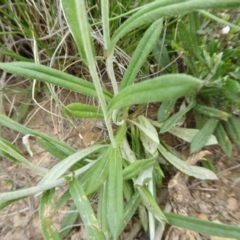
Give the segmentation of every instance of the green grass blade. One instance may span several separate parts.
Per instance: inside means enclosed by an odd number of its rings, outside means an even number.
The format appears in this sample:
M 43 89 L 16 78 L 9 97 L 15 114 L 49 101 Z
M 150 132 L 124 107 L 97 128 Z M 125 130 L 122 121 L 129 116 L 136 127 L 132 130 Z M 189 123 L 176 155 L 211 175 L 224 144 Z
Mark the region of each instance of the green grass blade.
M 171 16 L 178 15 L 179 13 L 183 14 L 200 9 L 210 9 L 223 8 L 221 7 L 228 8 L 240 6 L 239 0 L 228 0 L 230 1 L 220 0 L 217 1 L 213 0 L 201 0 L 203 1 L 195 0 L 175 0 L 171 1 L 167 0 L 163 0 L 161 1 L 155 1 L 151 3 L 145 5 L 145 6 L 135 13 L 129 18 L 117 29 L 112 38 L 112 48 L 114 47 L 118 40 L 126 34 L 139 27 L 145 24 L 148 24 L 153 22 L 160 18 L 167 16 Z
M 196 134 L 192 140 L 191 144 L 190 145 L 190 149 L 191 153 L 193 153 L 199 150 L 203 147 L 204 147 L 214 131 L 219 121 L 219 120 L 215 118 L 212 118 L 208 120 L 200 131 Z
M 181 0 L 163 0 L 161 1 L 157 1 L 150 3 L 144 5 L 140 10 L 135 13 L 129 18 L 117 29 L 112 38 L 112 45 L 114 46 L 120 38 L 124 36 L 127 33 L 142 25 L 153 22 L 161 18 L 162 17 L 155 18 L 155 20 L 154 21 L 152 16 L 150 17 L 150 12 L 155 10 L 159 8 L 164 8 L 164 5 L 167 9 L 171 5 L 175 3 L 182 2 Z M 146 18 L 146 15 L 148 15 L 148 18 Z
M 122 158 L 120 153 L 120 149 L 113 149 L 110 155 L 109 164 L 109 176 L 108 180 L 107 207 L 107 216 L 109 228 L 112 234 L 114 239 L 117 240 L 123 225 L 123 183 L 122 162 Z
M 237 25 L 236 25 L 224 20 L 224 19 L 218 17 L 214 15 L 207 11 L 201 10 L 199 10 L 197 11 L 208 18 L 212 19 L 217 22 L 221 24 L 225 25 L 237 30 L 238 31 L 240 31 L 240 27 Z
M 124 74 L 122 81 L 121 80 L 120 90 L 132 84 L 134 81 L 140 69 L 146 60 L 149 54 L 152 50 L 158 39 L 162 31 L 163 25 L 163 20 L 161 19 L 153 23 L 147 30 L 141 39 L 133 55 L 126 71 Z
M 200 80 L 191 76 L 183 74 L 169 74 L 142 82 L 129 86 L 124 89 L 109 102 L 108 111 L 110 112 L 114 110 L 114 109 L 118 109 L 135 104 L 154 102 L 158 101 L 171 100 L 179 98 L 179 97 L 188 95 L 195 92 L 197 88 L 201 83 Z
M 196 102 L 194 101 L 192 101 L 188 106 L 182 109 L 178 112 L 172 116 L 167 120 L 165 121 L 161 127 L 160 132 L 160 133 L 164 133 L 170 130 L 184 115 L 194 107 Z
M 27 78 L 34 79 L 53 84 L 62 87 L 66 88 L 66 89 L 81 93 L 88 96 L 97 97 L 97 93 L 93 84 L 82 79 L 52 68 L 47 67 L 43 65 L 35 63 L 23 62 L 10 62 L 8 63 L 0 63 L 0 68 L 10 73 Z M 107 100 L 111 100 L 111 95 L 108 91 L 104 91 L 104 96 Z
M 79 181 L 74 177 L 72 181 L 70 183 L 70 193 L 78 210 L 85 227 L 87 235 L 87 239 L 92 239 L 105 240 L 104 234 L 103 233 L 100 228 L 99 224 L 96 218 L 95 214 L 93 210 L 90 202 L 81 185 Z
M 187 56 L 186 61 L 185 59 L 186 64 L 189 68 L 194 76 L 197 76 L 196 64 L 195 66 L 194 62 L 194 55 L 192 47 L 191 35 L 189 27 L 185 21 L 180 20 L 178 24 L 178 40 L 182 48 Z
M 45 240 L 60 240 L 61 238 L 58 232 L 54 226 L 53 221 L 54 206 L 54 202 L 53 199 L 55 194 L 55 190 L 53 189 L 45 192 L 44 192 L 40 202 L 39 210 L 39 214 L 41 227 L 42 233 Z
M 195 231 L 200 233 L 209 235 L 214 236 L 218 236 L 224 238 L 229 238 L 240 239 L 240 230 L 239 226 L 231 226 L 229 225 L 216 223 L 199 219 L 191 217 L 176 214 L 172 213 L 165 213 L 165 217 L 166 216 L 169 223 L 170 224 L 174 226 L 180 227 Z
M 199 14 L 196 12 L 191 12 L 193 13 L 189 13 L 189 34 L 191 41 L 192 54 L 194 54 L 198 59 L 198 60 L 204 64 L 206 64 L 205 60 L 203 59 L 201 55 L 200 42 L 200 37 L 197 31 L 201 28 L 200 27 Z

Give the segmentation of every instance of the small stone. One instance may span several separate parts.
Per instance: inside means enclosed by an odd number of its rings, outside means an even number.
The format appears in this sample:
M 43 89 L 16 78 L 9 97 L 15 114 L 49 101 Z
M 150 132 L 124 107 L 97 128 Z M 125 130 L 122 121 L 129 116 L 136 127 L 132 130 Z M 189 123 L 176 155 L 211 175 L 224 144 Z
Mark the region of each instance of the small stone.
M 201 211 L 201 213 L 206 214 L 210 214 L 211 212 L 208 207 L 208 206 L 203 203 L 201 203 L 200 202 L 199 207 Z
M 207 199 L 208 198 L 211 198 L 211 194 L 206 194 Z
M 227 202 L 227 209 L 231 211 L 234 211 L 238 210 L 239 207 L 238 202 L 235 198 L 229 198 Z

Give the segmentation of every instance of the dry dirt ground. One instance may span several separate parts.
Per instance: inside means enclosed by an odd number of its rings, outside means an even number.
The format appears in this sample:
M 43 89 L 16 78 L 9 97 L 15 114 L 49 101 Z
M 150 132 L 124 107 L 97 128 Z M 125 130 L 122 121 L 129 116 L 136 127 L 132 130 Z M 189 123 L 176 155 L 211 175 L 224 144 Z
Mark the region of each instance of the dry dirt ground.
M 233 156 L 230 158 L 225 157 L 219 148 L 213 146 L 211 149 L 213 162 L 218 171 L 219 181 L 199 181 L 195 179 L 187 179 L 182 176 L 175 173 L 168 177 L 161 192 L 158 193 L 158 201 L 162 208 L 170 207 L 172 211 L 182 213 L 203 219 L 207 219 L 211 221 L 240 226 L 240 149 L 235 147 Z M 26 125 L 31 128 L 51 135 L 57 138 L 64 140 L 77 149 L 79 149 L 92 144 L 100 138 L 104 136 L 104 129 L 101 129 L 100 122 L 96 120 L 82 120 L 75 123 L 76 129 L 63 119 L 58 117 L 52 116 L 39 108 L 33 107 L 29 113 L 26 121 Z M 38 240 L 42 239 L 38 217 L 38 210 L 39 198 L 33 196 L 17 202 L 2 210 L 0 216 L 0 240 L 15 240 L 19 239 L 34 240 Z M 3 192 L 17 189 L 26 186 L 33 186 L 41 179 L 41 175 L 27 169 L 23 166 L 17 165 L 4 158 L 0 158 L 0 191 Z M 3 128 L 3 137 L 12 141 L 14 141 L 15 145 L 24 151 L 26 157 L 32 162 L 41 166 L 49 168 L 54 165 L 57 161 L 32 141 L 30 142 L 34 153 L 33 157 L 30 156 L 22 144 L 21 135 L 17 136 L 16 132 Z M 134 217 L 129 225 L 119 239 L 126 240 L 138 239 L 147 240 L 148 238 L 144 233 L 137 217 Z M 221 238 L 200 235 L 170 227 L 165 233 L 163 239 L 207 239 L 216 240 Z M 74 240 L 79 239 L 86 239 L 84 235 L 84 229 L 79 219 L 71 235 L 68 239 Z M 68 208 L 67 206 L 60 209 L 54 216 L 54 224 L 57 229 L 59 228 L 64 215 L 68 213 Z M 170 186 L 176 180 L 178 184 L 179 192 L 171 192 Z M 41 105 L 52 112 L 53 108 L 50 102 L 42 102 Z M 62 193 L 66 186 L 58 187 L 58 194 Z M 186 196 L 191 200 L 186 203 Z

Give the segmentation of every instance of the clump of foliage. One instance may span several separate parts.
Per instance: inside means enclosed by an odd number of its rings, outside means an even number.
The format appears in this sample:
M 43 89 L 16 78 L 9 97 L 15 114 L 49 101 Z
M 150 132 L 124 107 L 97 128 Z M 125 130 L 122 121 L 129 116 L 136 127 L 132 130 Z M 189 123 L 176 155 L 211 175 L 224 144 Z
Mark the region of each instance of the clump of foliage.
M 231 142 L 240 144 L 239 122 L 232 113 L 238 111 L 239 73 L 237 62 L 233 65 L 238 50 L 223 48 L 220 40 L 216 41 L 208 36 L 203 41 L 201 35 L 206 34 L 207 28 L 206 17 L 217 18 L 213 15 L 200 9 L 229 8 L 239 6 L 239 0 L 223 1 L 204 0 L 178 1 L 180 0 L 156 1 L 145 3 L 139 0 L 138 7 L 134 7 L 131 1 L 118 2 L 100 1 L 100 6 L 95 6 L 94 2 L 81 0 L 76 1 L 60 0 L 61 7 L 73 40 L 80 56 L 81 66 L 87 69 L 91 78 L 91 82 L 64 72 L 61 60 L 57 59 L 53 69 L 51 60 L 48 67 L 39 62 L 40 54 L 37 47 L 44 50 L 40 53 L 53 57 L 60 47 L 64 51 L 63 46 L 59 45 L 57 49 L 53 50 L 53 45 L 61 43 L 60 36 L 56 42 L 49 37 L 52 48 L 47 47 L 47 42 L 38 37 L 39 33 L 31 23 L 31 18 L 17 1 L 19 14 L 24 17 L 16 19 L 10 16 L 5 16 L 15 23 L 23 26 L 21 35 L 32 36 L 35 48 L 30 60 L 5 47 L 4 54 L 21 61 L 0 63 L 0 68 L 7 72 L 47 83 L 52 96 L 59 105 L 65 117 L 70 120 L 72 116 L 79 118 L 102 118 L 108 131 L 108 140 L 104 143 L 100 142 L 78 151 L 65 143 L 40 132 L 28 128 L 2 114 L 0 116 L 0 123 L 4 126 L 36 139 L 40 145 L 60 161 L 50 169 L 37 166 L 29 162 L 20 150 L 3 138 L 0 139 L 0 155 L 43 174 L 41 181 L 35 186 L 0 194 L 1 209 L 15 201 L 34 194 L 41 195 L 39 214 L 44 239 L 61 239 L 69 234 L 70 228 L 59 233 L 54 227 L 51 216 L 70 199 L 74 200 L 70 210 L 79 210 L 76 214 L 65 216 L 61 229 L 73 225 L 79 213 L 85 226 L 88 239 L 117 239 L 137 210 L 140 216 L 147 212 L 149 239 L 154 239 L 157 220 L 164 228 L 167 223 L 206 234 L 237 238 L 240 232 L 237 227 L 216 224 L 171 213 L 163 213 L 156 201 L 156 189 L 160 189 L 164 173 L 162 169 L 163 164 L 170 164 L 183 173 L 201 179 L 217 179 L 216 174 L 207 168 L 187 165 L 161 138 L 159 134 L 169 132 L 190 143 L 191 153 L 195 153 L 206 145 L 219 143 L 227 155 L 231 155 Z M 180 56 L 184 69 L 183 73 L 176 67 L 167 68 L 162 75 L 136 82 L 139 73 L 146 68 L 146 61 L 151 58 L 160 67 L 166 67 L 175 54 Z M 52 85 L 95 98 L 99 101 L 100 108 L 90 105 L 77 102 L 62 106 L 58 100 Z M 158 121 L 154 121 L 138 113 L 138 109 L 130 116 L 130 108 L 134 105 L 144 105 L 153 102 L 162 102 L 158 112 Z M 118 55 L 119 46 L 133 53 L 118 84 L 114 63 Z M 186 129 L 178 126 L 190 110 L 193 110 L 198 129 Z M 102 86 L 98 69 L 99 64 L 105 64 L 107 73 L 111 82 L 112 92 Z M 69 189 L 54 203 L 55 188 L 67 182 Z M 98 210 L 94 212 L 90 200 L 94 193 L 98 193 Z M 179 98 L 183 99 L 179 111 L 172 115 L 170 114 Z M 176 33 L 169 33 L 166 27 L 168 21 L 170 26 L 176 24 L 175 28 L 169 28 Z M 166 47 L 160 37 L 163 33 L 170 46 Z M 230 23 L 233 34 L 240 27 Z M 50 25 L 54 26 L 54 18 L 49 17 Z M 51 9 L 56 15 L 61 10 Z M 143 226 L 147 229 L 146 223 L 142 220 Z M 32 8 L 37 11 L 37 7 L 33 4 Z M 126 9 L 118 7 L 122 4 Z M 211 134 L 215 133 L 216 138 Z

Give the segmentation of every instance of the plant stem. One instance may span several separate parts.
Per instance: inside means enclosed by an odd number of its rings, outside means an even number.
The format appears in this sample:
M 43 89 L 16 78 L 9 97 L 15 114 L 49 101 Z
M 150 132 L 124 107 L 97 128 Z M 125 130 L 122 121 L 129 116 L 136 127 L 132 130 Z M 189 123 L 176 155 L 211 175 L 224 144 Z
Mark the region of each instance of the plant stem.
M 113 63 L 113 56 L 114 52 L 113 50 L 110 54 L 110 37 L 109 18 L 109 1 L 107 0 L 102 0 L 101 3 L 101 10 L 102 22 L 103 32 L 104 42 L 104 46 L 107 56 L 106 64 L 107 70 L 108 75 L 111 81 L 112 86 L 113 88 L 114 94 L 115 96 L 118 92 L 118 87 L 114 72 Z
M 97 71 L 96 64 L 96 59 L 95 59 L 92 47 L 92 43 L 90 33 L 90 28 L 87 16 L 85 2 L 86 1 L 83 0 L 79 1 L 79 10 L 81 13 L 81 18 L 80 25 L 82 32 L 87 34 L 83 34 L 83 43 L 86 55 L 88 56 L 87 59 L 87 64 L 96 90 L 98 97 L 104 116 L 105 123 L 107 128 L 110 140 L 113 147 L 116 148 L 116 143 L 114 137 L 110 119 L 107 114 L 107 105 L 104 96 L 103 91 Z

